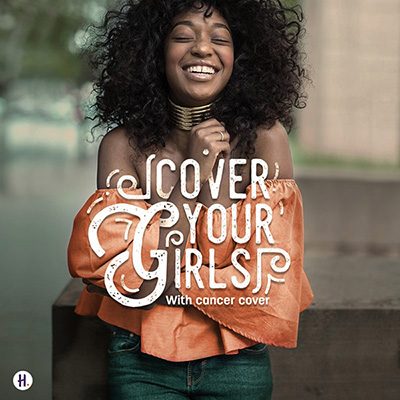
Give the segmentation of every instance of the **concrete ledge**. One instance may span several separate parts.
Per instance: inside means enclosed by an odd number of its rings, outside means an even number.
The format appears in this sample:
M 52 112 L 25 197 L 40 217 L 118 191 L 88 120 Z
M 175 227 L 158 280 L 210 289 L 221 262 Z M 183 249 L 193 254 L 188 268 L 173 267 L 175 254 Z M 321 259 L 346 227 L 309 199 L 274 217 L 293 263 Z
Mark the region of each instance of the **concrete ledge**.
M 275 387 L 273 400 L 319 399 L 328 400 L 396 400 L 400 392 L 399 365 L 399 343 L 400 310 L 334 310 L 308 309 L 301 315 L 300 341 L 297 349 L 270 348 Z
M 305 267 L 316 296 L 315 302 L 300 315 L 299 343 L 297 349 L 270 348 L 274 379 L 273 400 L 311 400 L 315 399 L 334 400 L 396 400 L 400 392 L 400 285 L 399 262 L 398 258 L 347 256 L 327 256 L 309 255 L 305 261 Z M 57 400 L 70 399 L 107 399 L 107 344 L 109 335 L 108 328 L 97 319 L 78 317 L 72 312 L 83 284 L 78 279 L 71 282 L 53 306 L 53 398 Z
M 107 375 L 107 349 L 109 337 L 109 330 L 105 324 L 97 318 L 80 317 L 73 312 L 83 286 L 80 280 L 72 280 L 54 304 L 52 310 L 53 351 L 52 356 L 53 382 L 53 400 L 81 400 L 108 400 Z

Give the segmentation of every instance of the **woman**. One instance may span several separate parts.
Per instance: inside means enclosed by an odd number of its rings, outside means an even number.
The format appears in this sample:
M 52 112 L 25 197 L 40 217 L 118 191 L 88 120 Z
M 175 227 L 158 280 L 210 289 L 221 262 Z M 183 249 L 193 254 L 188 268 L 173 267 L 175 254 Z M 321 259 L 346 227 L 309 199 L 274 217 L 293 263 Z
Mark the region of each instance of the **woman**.
M 297 45 L 301 25 L 292 16 L 296 14 L 275 1 L 207 1 L 148 0 L 128 3 L 118 12 L 110 12 L 106 18 L 104 39 L 96 42 L 98 53 L 92 64 L 103 69 L 96 85 L 99 123 L 119 125 L 104 136 L 99 149 L 97 191 L 88 200 L 75 219 L 68 255 L 71 274 L 84 279 L 88 291 L 83 292 L 75 311 L 82 315 L 96 315 L 114 327 L 109 350 L 110 395 L 114 399 L 214 399 L 271 399 L 272 377 L 267 344 L 288 347 L 296 347 L 298 314 L 311 303 L 313 295 L 302 267 L 302 219 L 301 196 L 295 183 L 287 135 L 282 123 L 290 126 L 292 106 L 301 107 L 303 71 L 300 67 Z M 277 256 L 265 264 L 262 257 L 271 252 L 283 254 L 286 263 L 277 267 Z M 272 269 L 266 276 L 262 269 L 269 263 Z

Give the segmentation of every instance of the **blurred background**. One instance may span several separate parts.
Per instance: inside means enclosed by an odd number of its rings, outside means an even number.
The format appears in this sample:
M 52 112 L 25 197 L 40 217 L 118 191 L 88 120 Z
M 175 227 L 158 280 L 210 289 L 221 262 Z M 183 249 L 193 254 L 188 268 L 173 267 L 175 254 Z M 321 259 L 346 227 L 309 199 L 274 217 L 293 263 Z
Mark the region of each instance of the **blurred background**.
M 87 107 L 90 101 L 92 75 L 79 53 L 86 39 L 85 32 L 87 25 L 99 23 L 112 2 L 105 0 L 88 1 L 68 0 L 0 0 L 0 45 L 2 56 L 0 60 L 0 177 L 1 270 L 4 279 L 0 295 L 2 306 L 0 312 L 2 327 L 0 334 L 1 359 L 0 364 L 0 398 L 51 399 L 51 306 L 70 279 L 66 259 L 66 250 L 75 214 L 95 188 L 96 161 L 95 156 L 98 143 L 93 141 L 90 135 L 91 121 L 83 118 L 91 115 Z M 29 370 L 34 379 L 33 388 L 26 392 L 19 392 L 13 387 L 12 377 L 18 370 Z
M 106 10 L 114 5 L 114 0 L 35 0 L 0 0 L 0 44 L 2 51 L 0 62 L 0 144 L 1 269 L 3 280 L 0 315 L 2 326 L 0 333 L 1 358 L 0 375 L 0 399 L 14 399 L 23 394 L 28 399 L 51 399 L 51 305 L 70 281 L 66 260 L 66 250 L 74 216 L 90 194 L 95 190 L 96 152 L 98 144 L 90 135 L 91 121 L 83 118 L 90 115 L 91 73 L 79 53 L 87 38 L 86 26 L 100 22 Z M 304 0 L 307 32 L 305 47 L 312 84 L 309 88 L 309 103 L 305 109 L 296 112 L 297 124 L 290 136 L 296 178 L 316 178 L 304 182 L 306 225 L 306 253 L 341 257 L 346 255 L 387 260 L 400 266 L 399 212 L 400 150 L 400 0 Z M 12 385 L 12 377 L 17 370 L 29 370 L 35 379 L 31 391 L 18 393 Z M 339 189 L 361 185 L 357 192 L 348 191 L 344 198 Z M 311 284 L 323 278 L 310 274 Z M 320 208 L 328 202 L 332 208 Z

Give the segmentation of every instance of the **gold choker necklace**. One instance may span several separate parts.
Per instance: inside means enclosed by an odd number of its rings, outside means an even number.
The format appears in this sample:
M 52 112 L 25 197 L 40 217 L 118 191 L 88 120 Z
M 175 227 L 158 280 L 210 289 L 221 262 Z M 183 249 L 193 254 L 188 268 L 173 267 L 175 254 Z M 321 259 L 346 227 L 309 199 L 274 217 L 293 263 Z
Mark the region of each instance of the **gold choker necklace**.
M 168 97 L 168 107 L 170 118 L 174 125 L 180 129 L 189 131 L 194 126 L 211 117 L 211 108 L 214 103 L 207 104 L 207 105 L 191 107 L 186 107 L 180 106 L 176 104 Z

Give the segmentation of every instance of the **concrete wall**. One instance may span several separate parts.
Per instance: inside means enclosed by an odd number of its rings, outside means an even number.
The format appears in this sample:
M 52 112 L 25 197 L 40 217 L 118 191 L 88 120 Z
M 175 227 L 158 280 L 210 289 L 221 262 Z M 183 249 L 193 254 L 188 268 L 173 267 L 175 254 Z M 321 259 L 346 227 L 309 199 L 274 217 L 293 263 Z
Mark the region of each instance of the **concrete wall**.
M 327 254 L 335 253 L 344 254 L 356 254 L 400 256 L 400 176 L 396 173 L 391 174 L 383 173 L 370 173 L 359 171 L 311 169 L 305 168 L 296 168 L 296 181 L 302 192 L 304 207 L 305 231 L 305 250 L 323 252 Z
M 331 155 L 347 158 L 358 158 L 372 161 L 393 163 L 400 162 L 400 0 L 304 0 L 307 23 L 306 51 L 308 55 L 307 63 L 311 66 L 313 85 L 309 90 L 309 105 L 300 114 L 300 124 L 299 139 L 302 146 L 311 153 Z

